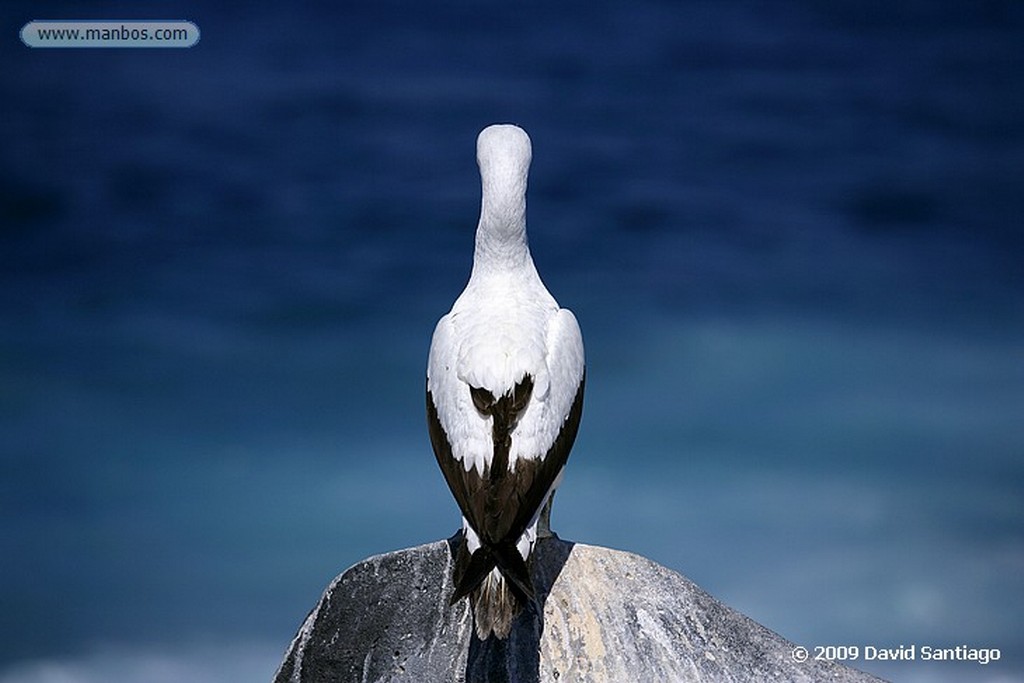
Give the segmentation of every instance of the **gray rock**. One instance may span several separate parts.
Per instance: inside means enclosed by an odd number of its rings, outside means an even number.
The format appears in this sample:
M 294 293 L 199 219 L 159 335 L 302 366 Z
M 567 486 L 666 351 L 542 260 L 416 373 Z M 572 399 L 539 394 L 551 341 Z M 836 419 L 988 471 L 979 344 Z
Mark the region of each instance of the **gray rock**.
M 353 566 L 331 583 L 296 635 L 274 679 L 275 683 L 316 683 L 362 681 L 470 682 L 599 681 L 878 681 L 872 676 L 828 662 L 794 662 L 792 643 L 714 599 L 684 577 L 645 558 L 629 553 L 548 538 L 537 542 L 531 571 L 538 594 L 538 610 L 526 609 L 517 617 L 508 640 L 477 640 L 466 600 L 450 606 L 455 538 L 372 557 Z

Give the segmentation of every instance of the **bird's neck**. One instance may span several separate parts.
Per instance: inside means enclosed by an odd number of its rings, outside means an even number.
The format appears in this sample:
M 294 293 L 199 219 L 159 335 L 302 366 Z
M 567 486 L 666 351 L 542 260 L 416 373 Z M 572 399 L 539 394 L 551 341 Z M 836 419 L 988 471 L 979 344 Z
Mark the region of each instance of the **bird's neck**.
M 481 209 L 480 219 L 476 233 L 473 276 L 534 270 L 528 246 L 525 217 L 526 209 L 525 192 L 488 193 L 485 188 Z

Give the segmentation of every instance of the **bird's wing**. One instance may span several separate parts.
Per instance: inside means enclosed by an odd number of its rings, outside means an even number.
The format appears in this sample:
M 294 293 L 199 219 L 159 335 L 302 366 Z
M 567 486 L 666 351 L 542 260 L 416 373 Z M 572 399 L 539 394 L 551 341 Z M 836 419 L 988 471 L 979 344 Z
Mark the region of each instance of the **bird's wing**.
M 567 421 L 572 412 L 584 374 L 584 352 L 582 338 L 575 316 L 568 309 L 557 309 L 549 319 L 542 339 L 545 352 L 543 366 L 545 377 L 538 385 L 530 402 L 520 419 L 514 435 L 510 459 L 515 465 L 521 460 L 547 459 L 551 455 L 563 465 L 568 455 L 567 451 L 561 458 L 559 452 L 549 453 L 564 428 L 569 427 L 574 438 L 577 425 Z
M 545 338 L 548 385 L 546 394 L 534 396 L 520 418 L 512 439 L 511 469 L 507 504 L 515 510 L 513 518 L 501 525 L 512 542 L 519 538 L 536 518 L 565 466 L 576 437 L 582 414 L 585 378 L 585 370 L 582 338 L 575 316 L 567 309 L 559 309 L 549 321 Z
M 489 430 L 485 429 L 475 410 L 468 387 L 458 376 L 458 365 L 461 342 L 451 313 L 440 319 L 435 329 L 429 355 L 427 373 L 427 392 L 428 426 L 436 457 L 451 488 L 455 469 L 483 471 L 492 451 L 492 443 Z M 461 508 L 463 504 L 457 491 L 452 489 Z
M 463 515 L 485 545 L 515 544 L 539 512 L 547 495 L 566 462 L 577 432 L 582 411 L 584 368 L 582 340 L 574 315 L 566 310 L 559 310 L 551 318 L 546 331 L 548 385 L 543 395 L 532 395 L 512 434 L 510 467 L 504 472 L 495 472 L 483 466 L 494 452 L 491 428 L 473 405 L 469 387 L 457 378 L 453 362 L 457 354 L 451 320 L 443 317 L 435 331 L 428 367 L 427 398 L 428 425 L 435 456 Z

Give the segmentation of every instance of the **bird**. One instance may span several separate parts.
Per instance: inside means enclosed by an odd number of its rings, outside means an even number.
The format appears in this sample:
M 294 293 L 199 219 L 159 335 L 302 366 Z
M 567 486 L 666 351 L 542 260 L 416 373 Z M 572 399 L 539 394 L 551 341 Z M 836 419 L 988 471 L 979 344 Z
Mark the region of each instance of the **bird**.
M 495 124 L 479 132 L 476 151 L 481 180 L 481 205 L 469 281 L 446 315 L 440 318 L 433 332 L 427 365 L 426 400 L 428 431 L 437 462 L 462 515 L 462 530 L 456 552 L 451 605 L 468 596 L 478 639 L 506 639 L 516 616 L 528 605 L 536 606 L 536 593 L 527 564 L 538 537 L 549 535 L 550 504 L 578 432 L 582 413 L 585 378 L 584 346 L 579 325 L 572 311 L 561 308 L 542 282 L 530 253 L 526 231 L 526 190 L 533 145 L 525 130 L 510 124 Z

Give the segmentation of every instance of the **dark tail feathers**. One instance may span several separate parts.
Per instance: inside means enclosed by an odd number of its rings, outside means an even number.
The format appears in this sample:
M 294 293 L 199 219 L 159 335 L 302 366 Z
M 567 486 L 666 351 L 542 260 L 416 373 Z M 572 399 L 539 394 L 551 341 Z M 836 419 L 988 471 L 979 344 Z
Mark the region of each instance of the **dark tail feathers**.
M 509 588 L 522 607 L 536 599 L 527 564 L 514 544 L 507 543 L 494 546 L 483 546 L 473 553 L 457 581 L 456 589 L 451 599 L 451 605 L 470 594 L 479 587 L 489 573 L 496 567 L 508 583 Z

